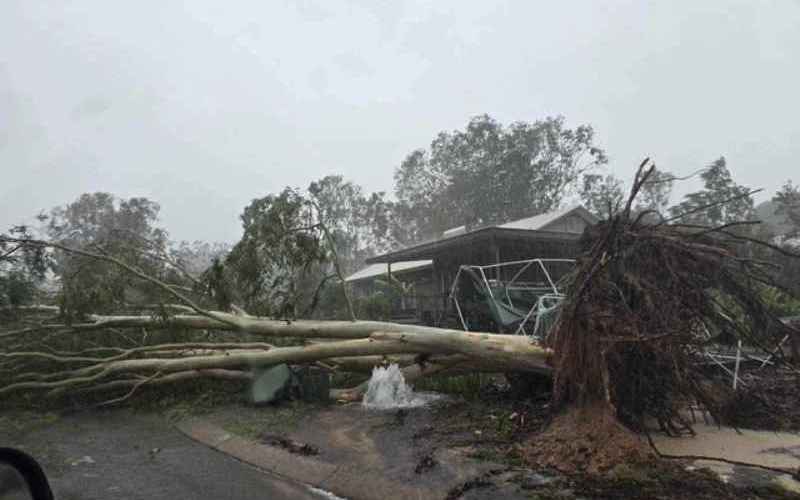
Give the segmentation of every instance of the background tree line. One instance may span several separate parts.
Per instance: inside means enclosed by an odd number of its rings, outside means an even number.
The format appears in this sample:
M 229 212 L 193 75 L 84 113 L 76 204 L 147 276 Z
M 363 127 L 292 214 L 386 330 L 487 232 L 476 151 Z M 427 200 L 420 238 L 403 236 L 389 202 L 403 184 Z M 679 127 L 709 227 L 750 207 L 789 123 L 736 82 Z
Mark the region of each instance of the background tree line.
M 201 242 L 173 242 L 158 220 L 160 206 L 147 198 L 119 199 L 108 193 L 89 193 L 39 216 L 44 237 L 64 245 L 114 255 L 173 286 L 198 295 L 224 309 L 235 303 L 252 313 L 279 317 L 342 316 L 345 310 L 340 278 L 358 269 L 372 255 L 439 236 L 446 229 L 462 225 L 472 228 L 501 223 L 553 210 L 569 201 L 579 201 L 601 218 L 621 209 L 626 183 L 603 170 L 609 160 L 587 124 L 568 129 L 562 117 L 503 125 L 485 114 L 471 119 L 464 129 L 439 133 L 427 148 L 410 152 L 394 172 L 394 198 L 383 192 L 369 192 L 340 175 L 331 175 L 310 183 L 305 189 L 289 188 L 252 200 L 240 216 L 243 233 L 236 245 Z M 110 265 L 73 255 L 37 256 L 7 246 L 0 249 L 0 306 L 31 302 L 48 275 L 55 278 L 57 301 L 67 315 L 75 316 L 167 300 L 162 291 L 134 279 Z M 788 181 L 772 199 L 767 214 L 757 214 L 748 188 L 734 182 L 723 156 L 698 172 L 703 187 L 672 204 L 672 192 L 677 179 L 671 172 L 657 171 L 644 187 L 635 211 L 684 223 L 716 226 L 764 217 L 777 224 L 736 230 L 754 231 L 752 236 L 789 247 L 800 237 L 800 189 Z M 796 290 L 800 281 L 797 259 L 782 261 L 782 284 Z M 15 228 L 17 233 L 28 234 L 32 228 Z M 367 304 L 355 304 L 365 312 Z

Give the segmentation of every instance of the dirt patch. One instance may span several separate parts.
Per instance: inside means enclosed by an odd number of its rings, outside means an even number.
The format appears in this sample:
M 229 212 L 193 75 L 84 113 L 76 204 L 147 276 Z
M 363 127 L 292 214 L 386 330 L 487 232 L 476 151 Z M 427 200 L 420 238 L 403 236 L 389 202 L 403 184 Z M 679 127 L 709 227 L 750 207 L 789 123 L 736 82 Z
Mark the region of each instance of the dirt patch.
M 537 466 L 551 468 L 567 474 L 581 473 L 596 474 L 605 472 L 620 464 L 637 464 L 652 460 L 656 457 L 645 440 L 620 424 L 607 408 L 600 407 L 571 410 L 556 417 L 544 432 L 532 436 L 524 452 L 527 462 Z

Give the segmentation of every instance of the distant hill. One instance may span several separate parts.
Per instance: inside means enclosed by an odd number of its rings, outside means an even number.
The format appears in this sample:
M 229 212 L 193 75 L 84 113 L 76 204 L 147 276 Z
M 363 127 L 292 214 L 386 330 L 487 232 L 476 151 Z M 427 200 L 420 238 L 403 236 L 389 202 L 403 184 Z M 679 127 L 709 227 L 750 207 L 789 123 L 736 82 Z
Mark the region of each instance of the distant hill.
M 769 226 L 774 233 L 779 235 L 788 232 L 791 226 L 788 224 L 785 216 L 776 214 L 777 204 L 771 200 L 767 200 L 757 205 L 755 208 L 758 218 L 765 224 Z

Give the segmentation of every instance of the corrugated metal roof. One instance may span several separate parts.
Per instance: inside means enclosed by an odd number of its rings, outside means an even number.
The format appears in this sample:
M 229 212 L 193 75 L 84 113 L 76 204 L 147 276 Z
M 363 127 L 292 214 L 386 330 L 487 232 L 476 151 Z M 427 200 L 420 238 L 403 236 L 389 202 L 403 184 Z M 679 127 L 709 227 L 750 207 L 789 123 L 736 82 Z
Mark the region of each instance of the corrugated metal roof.
M 379 263 L 369 265 L 362 269 L 345 278 L 346 283 L 387 274 L 387 264 Z M 395 262 L 391 264 L 392 268 L 392 274 L 397 273 L 425 268 L 432 266 L 432 260 L 417 260 L 415 261 Z
M 584 208 L 578 204 L 567 208 L 513 221 L 497 226 L 503 228 L 518 229 L 535 230 L 539 230 L 543 229 L 550 224 L 558 220 L 572 212 Z
M 367 259 L 369 263 L 405 262 L 433 256 L 434 252 L 441 251 L 444 247 L 463 244 L 485 237 L 505 235 L 541 239 L 566 239 L 575 238 L 578 233 L 547 230 L 556 221 L 570 214 L 577 215 L 591 224 L 597 223 L 598 219 L 582 206 L 575 205 L 564 209 L 551 212 L 506 223 L 502 225 L 485 227 L 463 233 L 424 242 Z
M 442 238 L 447 238 L 464 234 L 467 232 L 465 224 L 461 226 L 455 227 L 444 231 L 442 234 Z

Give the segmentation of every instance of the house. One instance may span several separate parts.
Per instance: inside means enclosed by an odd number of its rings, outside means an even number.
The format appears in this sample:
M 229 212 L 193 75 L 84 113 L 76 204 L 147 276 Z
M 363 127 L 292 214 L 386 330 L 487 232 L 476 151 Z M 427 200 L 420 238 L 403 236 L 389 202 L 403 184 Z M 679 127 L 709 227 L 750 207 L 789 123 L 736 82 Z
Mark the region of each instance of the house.
M 440 238 L 366 259 L 368 266 L 346 278 L 356 297 L 372 294 L 380 282 L 400 281 L 408 291 L 393 307 L 393 315 L 406 321 L 412 318 L 419 324 L 440 325 L 448 306 L 448 296 L 454 279 L 461 265 L 488 265 L 537 258 L 574 258 L 579 250 L 579 239 L 585 228 L 598 222 L 597 218 L 580 205 L 502 224 L 469 230 L 463 226 L 445 231 Z M 492 276 L 500 280 L 502 272 L 498 268 Z

